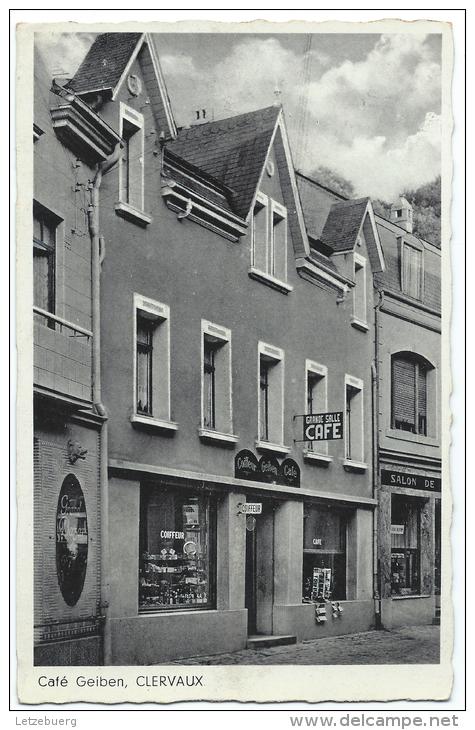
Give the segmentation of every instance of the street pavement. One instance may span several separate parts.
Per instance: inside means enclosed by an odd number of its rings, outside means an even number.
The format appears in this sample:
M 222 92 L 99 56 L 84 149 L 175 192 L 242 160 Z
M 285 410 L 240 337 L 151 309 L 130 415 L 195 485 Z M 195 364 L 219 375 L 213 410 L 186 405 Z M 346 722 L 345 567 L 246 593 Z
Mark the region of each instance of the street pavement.
M 282 664 L 303 665 L 393 664 L 433 664 L 439 662 L 439 648 L 440 626 L 412 626 L 389 631 L 385 630 L 371 631 L 349 635 L 309 640 L 295 645 L 256 649 L 245 649 L 237 652 L 184 659 L 171 663 L 175 665 L 278 665 Z

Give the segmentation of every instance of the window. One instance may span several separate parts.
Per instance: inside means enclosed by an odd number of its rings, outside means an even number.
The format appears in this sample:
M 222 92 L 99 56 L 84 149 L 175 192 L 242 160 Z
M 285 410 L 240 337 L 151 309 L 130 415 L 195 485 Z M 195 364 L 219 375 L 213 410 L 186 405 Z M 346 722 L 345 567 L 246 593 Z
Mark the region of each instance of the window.
M 135 351 L 134 366 L 134 407 L 131 421 L 137 423 L 143 423 L 176 429 L 177 425 L 170 422 L 170 367 L 169 354 L 170 350 L 169 315 L 169 310 L 168 306 L 135 294 L 134 299 L 134 309 L 135 313 L 134 326 Z
M 35 205 L 33 216 L 33 268 L 34 306 L 53 314 L 55 310 L 55 258 L 56 236 L 56 225 L 47 211 Z
M 303 584 L 303 601 L 332 600 L 346 600 L 347 530 L 347 517 L 345 512 L 325 505 L 305 505 L 304 514 Z
M 231 368 L 231 331 L 223 327 L 204 320 L 201 321 L 202 339 L 202 425 L 199 433 L 202 438 L 233 442 L 238 439 L 232 433 L 232 391 Z
M 400 495 L 392 495 L 391 504 L 391 591 L 393 595 L 403 595 L 418 594 L 420 590 L 420 501 L 412 500 Z
M 259 417 L 257 446 L 273 448 L 284 453 L 289 450 L 283 446 L 283 426 L 284 422 L 283 415 L 284 389 L 284 352 L 280 349 L 260 342 L 258 348 L 258 409 Z
M 429 375 L 431 367 L 427 361 L 410 353 L 399 353 L 392 356 L 391 362 L 392 376 L 392 428 L 426 436 L 428 432 L 428 416 L 427 412 L 428 400 L 427 396 Z
M 120 169 L 120 200 L 135 209 L 143 211 L 144 205 L 144 150 L 143 115 L 121 103 L 121 135 L 124 145 Z
M 402 288 L 403 292 L 416 299 L 422 299 L 423 281 L 423 250 L 403 242 L 402 249 Z
M 327 412 L 327 367 L 306 359 L 305 369 L 306 379 L 306 415 L 315 414 Z M 328 452 L 328 441 L 320 441 L 318 442 L 306 442 L 305 446 L 309 452 L 313 452 L 326 455 Z
M 139 603 L 140 610 L 164 610 L 209 609 L 215 607 L 216 546 L 216 505 L 214 500 L 205 493 L 172 488 L 166 486 L 142 485 L 140 511 Z
M 346 461 L 351 462 L 364 463 L 364 415 L 363 392 L 363 381 L 347 374 L 345 377 L 345 409 L 346 413 L 345 424 L 345 453 Z
M 366 300 L 366 260 L 361 256 L 355 253 L 354 256 L 354 277 L 355 285 L 353 291 L 353 315 L 352 324 L 362 327 L 366 330 L 367 313 Z
M 253 211 L 251 232 L 252 246 L 252 251 L 250 275 L 282 291 L 287 292 L 293 288 L 286 284 L 287 274 L 287 211 L 285 207 L 258 191 Z

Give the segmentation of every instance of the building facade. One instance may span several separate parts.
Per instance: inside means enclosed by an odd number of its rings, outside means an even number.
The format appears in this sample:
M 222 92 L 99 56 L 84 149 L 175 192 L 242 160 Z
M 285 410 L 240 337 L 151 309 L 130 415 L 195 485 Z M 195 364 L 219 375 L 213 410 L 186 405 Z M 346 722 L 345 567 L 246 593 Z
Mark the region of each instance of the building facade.
M 295 172 L 281 106 L 177 129 L 153 40 L 147 33 L 99 35 L 73 78 L 60 88 L 39 77 L 37 126 L 43 133 L 35 145 L 37 181 L 43 180 L 48 159 L 62 175 L 48 192 L 39 182 L 36 203 L 63 222 L 55 234 L 55 299 L 35 301 L 35 382 L 37 404 L 35 601 L 38 663 L 149 664 L 240 649 L 262 637 L 291 642 L 370 629 L 377 622 L 381 565 L 388 563 L 388 537 L 380 524 L 390 518 L 383 496 L 399 489 L 379 487 L 383 450 L 380 412 L 385 385 L 380 372 L 385 310 L 374 298 L 375 285 L 386 286 L 395 253 L 383 236 L 399 226 L 376 218 L 370 199 L 348 200 Z M 421 546 L 428 542 L 426 492 L 420 512 Z M 91 625 L 95 650 L 74 653 Z M 75 370 L 68 360 L 79 338 L 84 362 Z M 43 260 L 38 267 L 38 282 L 44 281 L 49 270 Z M 48 620 L 57 633 L 40 634 Z M 388 451 L 387 472 L 398 462 Z M 33 246 L 47 249 L 44 233 Z M 417 352 L 432 363 L 434 352 Z M 435 515 L 435 494 L 430 492 L 430 508 Z M 407 341 L 398 352 L 412 351 Z M 56 525 L 51 536 L 44 524 Z
M 441 424 L 440 420 L 441 366 L 441 312 L 440 249 L 412 234 L 412 207 L 403 197 L 392 208 L 390 221 L 378 218 L 378 227 L 386 261 L 386 273 L 377 276 L 375 347 L 378 375 L 378 416 L 375 425 L 378 453 L 379 526 L 379 553 L 381 612 L 383 626 L 390 627 L 413 623 L 428 623 L 437 618 L 440 606 L 441 546 Z

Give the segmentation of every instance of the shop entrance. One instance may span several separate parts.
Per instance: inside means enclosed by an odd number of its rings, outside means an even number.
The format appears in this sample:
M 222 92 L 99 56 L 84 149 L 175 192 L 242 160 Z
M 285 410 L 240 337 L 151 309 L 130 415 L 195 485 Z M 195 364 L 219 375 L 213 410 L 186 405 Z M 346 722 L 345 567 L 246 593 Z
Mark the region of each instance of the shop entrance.
M 271 502 L 262 502 L 262 514 L 256 516 L 246 515 L 246 555 L 245 578 L 245 606 L 248 612 L 248 632 L 249 636 L 258 635 L 272 635 L 272 627 L 274 564 L 274 511 Z

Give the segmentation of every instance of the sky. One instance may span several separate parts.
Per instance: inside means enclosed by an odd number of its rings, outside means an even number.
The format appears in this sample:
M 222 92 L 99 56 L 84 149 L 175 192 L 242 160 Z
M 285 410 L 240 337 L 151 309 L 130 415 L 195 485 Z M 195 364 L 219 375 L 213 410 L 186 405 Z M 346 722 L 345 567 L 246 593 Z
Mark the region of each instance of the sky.
M 440 35 L 347 33 L 317 34 L 211 34 L 170 33 L 153 35 L 177 123 L 184 127 L 193 121 L 196 109 L 206 109 L 208 118 L 218 119 L 268 106 L 278 101 L 282 103 L 295 167 L 310 176 L 320 167 L 327 167 L 351 182 L 357 196 L 365 195 L 391 202 L 405 189 L 413 189 L 433 180 L 440 172 L 440 148 L 441 80 Z M 52 75 L 73 75 L 95 37 L 92 33 L 61 34 L 40 33 L 38 44 Z

